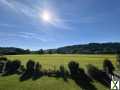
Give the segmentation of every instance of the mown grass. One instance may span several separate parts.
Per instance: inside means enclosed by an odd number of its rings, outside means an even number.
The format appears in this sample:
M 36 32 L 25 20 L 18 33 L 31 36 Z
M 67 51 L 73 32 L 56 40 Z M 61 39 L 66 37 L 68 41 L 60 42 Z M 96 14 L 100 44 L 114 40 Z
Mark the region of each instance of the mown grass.
M 7 56 L 10 60 L 14 60 L 17 59 L 21 60 L 22 64 L 24 64 L 25 65 L 28 60 L 31 59 L 36 61 L 37 62 L 41 63 L 44 69 L 58 69 L 60 65 L 64 65 L 66 68 L 68 63 L 69 62 L 72 60 L 79 62 L 80 66 L 81 67 L 85 69 L 86 69 L 86 65 L 90 64 L 94 65 L 99 68 L 102 69 L 102 64 L 104 60 L 105 59 L 107 58 L 111 60 L 114 65 L 116 64 L 115 58 L 117 57 L 114 55 L 71 55 L 73 54 L 61 55 L 54 54 L 52 55 L 11 55 Z M 34 81 L 30 79 L 26 81 L 22 82 L 19 81 L 19 77 L 21 76 L 16 75 L 12 75 L 10 76 L 0 77 L 0 90 L 82 90 L 73 80 L 69 79 L 68 82 L 64 82 L 64 80 L 60 78 L 48 77 L 43 77 L 35 81 Z M 94 81 L 93 83 L 98 90 L 109 90 L 109 89 L 102 85 L 98 82 Z

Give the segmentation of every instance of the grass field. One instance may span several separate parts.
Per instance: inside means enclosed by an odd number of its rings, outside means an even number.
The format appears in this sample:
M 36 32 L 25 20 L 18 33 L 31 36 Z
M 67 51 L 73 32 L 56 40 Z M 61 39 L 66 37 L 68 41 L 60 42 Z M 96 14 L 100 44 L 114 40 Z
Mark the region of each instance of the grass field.
M 31 59 L 32 59 L 41 63 L 44 69 L 50 69 L 54 68 L 58 69 L 58 68 L 61 64 L 67 67 L 68 62 L 73 61 L 73 60 L 79 62 L 80 66 L 81 67 L 85 69 L 86 69 L 86 65 L 90 64 L 94 65 L 99 68 L 102 69 L 102 66 L 103 60 L 107 58 L 111 60 L 114 65 L 115 65 L 116 61 L 115 60 L 116 56 L 114 55 L 68 55 L 61 55 L 54 54 L 52 55 L 13 55 L 7 56 L 8 58 L 12 60 L 17 59 L 21 60 L 22 64 L 24 64 L 25 65 L 28 60 Z M 52 77 L 43 77 L 34 81 L 33 81 L 30 79 L 26 81 L 22 82 L 19 81 L 19 77 L 21 76 L 16 75 L 12 75 L 10 76 L 0 77 L 0 90 L 82 90 L 73 80 L 69 79 L 68 82 L 64 82 L 64 80 L 63 79 L 59 79 Z M 102 85 L 98 82 L 94 81 L 93 84 L 99 90 L 109 90 L 109 89 Z

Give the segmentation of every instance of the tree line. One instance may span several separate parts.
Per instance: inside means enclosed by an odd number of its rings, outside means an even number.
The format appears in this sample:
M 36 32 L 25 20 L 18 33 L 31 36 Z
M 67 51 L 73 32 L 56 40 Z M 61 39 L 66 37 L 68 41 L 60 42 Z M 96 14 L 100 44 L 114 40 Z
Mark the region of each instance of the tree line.
M 62 47 L 55 49 L 46 49 L 48 50 L 41 49 L 34 51 L 27 49 L 26 50 L 24 49 L 12 47 L 0 47 L 0 55 L 8 55 L 23 54 L 120 54 L 120 43 L 88 43 L 90 44 L 75 45 Z

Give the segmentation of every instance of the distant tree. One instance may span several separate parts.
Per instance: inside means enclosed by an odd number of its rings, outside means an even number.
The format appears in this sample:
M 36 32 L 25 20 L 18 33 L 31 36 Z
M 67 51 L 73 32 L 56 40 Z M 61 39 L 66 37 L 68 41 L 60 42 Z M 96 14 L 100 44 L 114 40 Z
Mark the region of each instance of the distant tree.
M 52 54 L 53 53 L 52 50 L 48 50 L 48 54 Z
M 38 52 L 38 54 L 44 54 L 44 50 L 42 49 L 41 48 Z
M 26 51 L 25 49 L 25 54 L 30 54 L 31 52 L 28 48 Z

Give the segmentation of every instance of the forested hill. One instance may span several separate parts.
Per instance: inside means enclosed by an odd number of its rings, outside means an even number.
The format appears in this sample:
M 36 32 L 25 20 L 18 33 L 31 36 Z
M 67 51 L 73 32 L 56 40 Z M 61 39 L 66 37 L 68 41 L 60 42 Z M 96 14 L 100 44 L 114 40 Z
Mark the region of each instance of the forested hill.
M 56 50 L 57 53 L 61 53 L 72 54 L 80 54 L 78 53 L 83 54 L 114 54 L 119 53 L 120 55 L 120 43 L 89 43 L 89 44 L 75 45 L 62 47 L 57 49 Z
M 25 50 L 20 48 L 10 47 L 0 47 L 0 55 L 11 55 L 22 54 L 26 54 L 30 53 L 30 50 Z
M 61 54 L 115 54 L 119 53 L 120 55 L 120 43 L 88 43 L 90 44 L 85 44 L 77 45 L 67 46 L 55 49 L 51 49 L 45 50 L 41 49 L 36 51 L 30 51 L 29 49 L 25 50 L 20 48 L 10 47 L 0 47 L 0 55 L 8 55 L 23 54 L 52 54 L 56 53 Z

